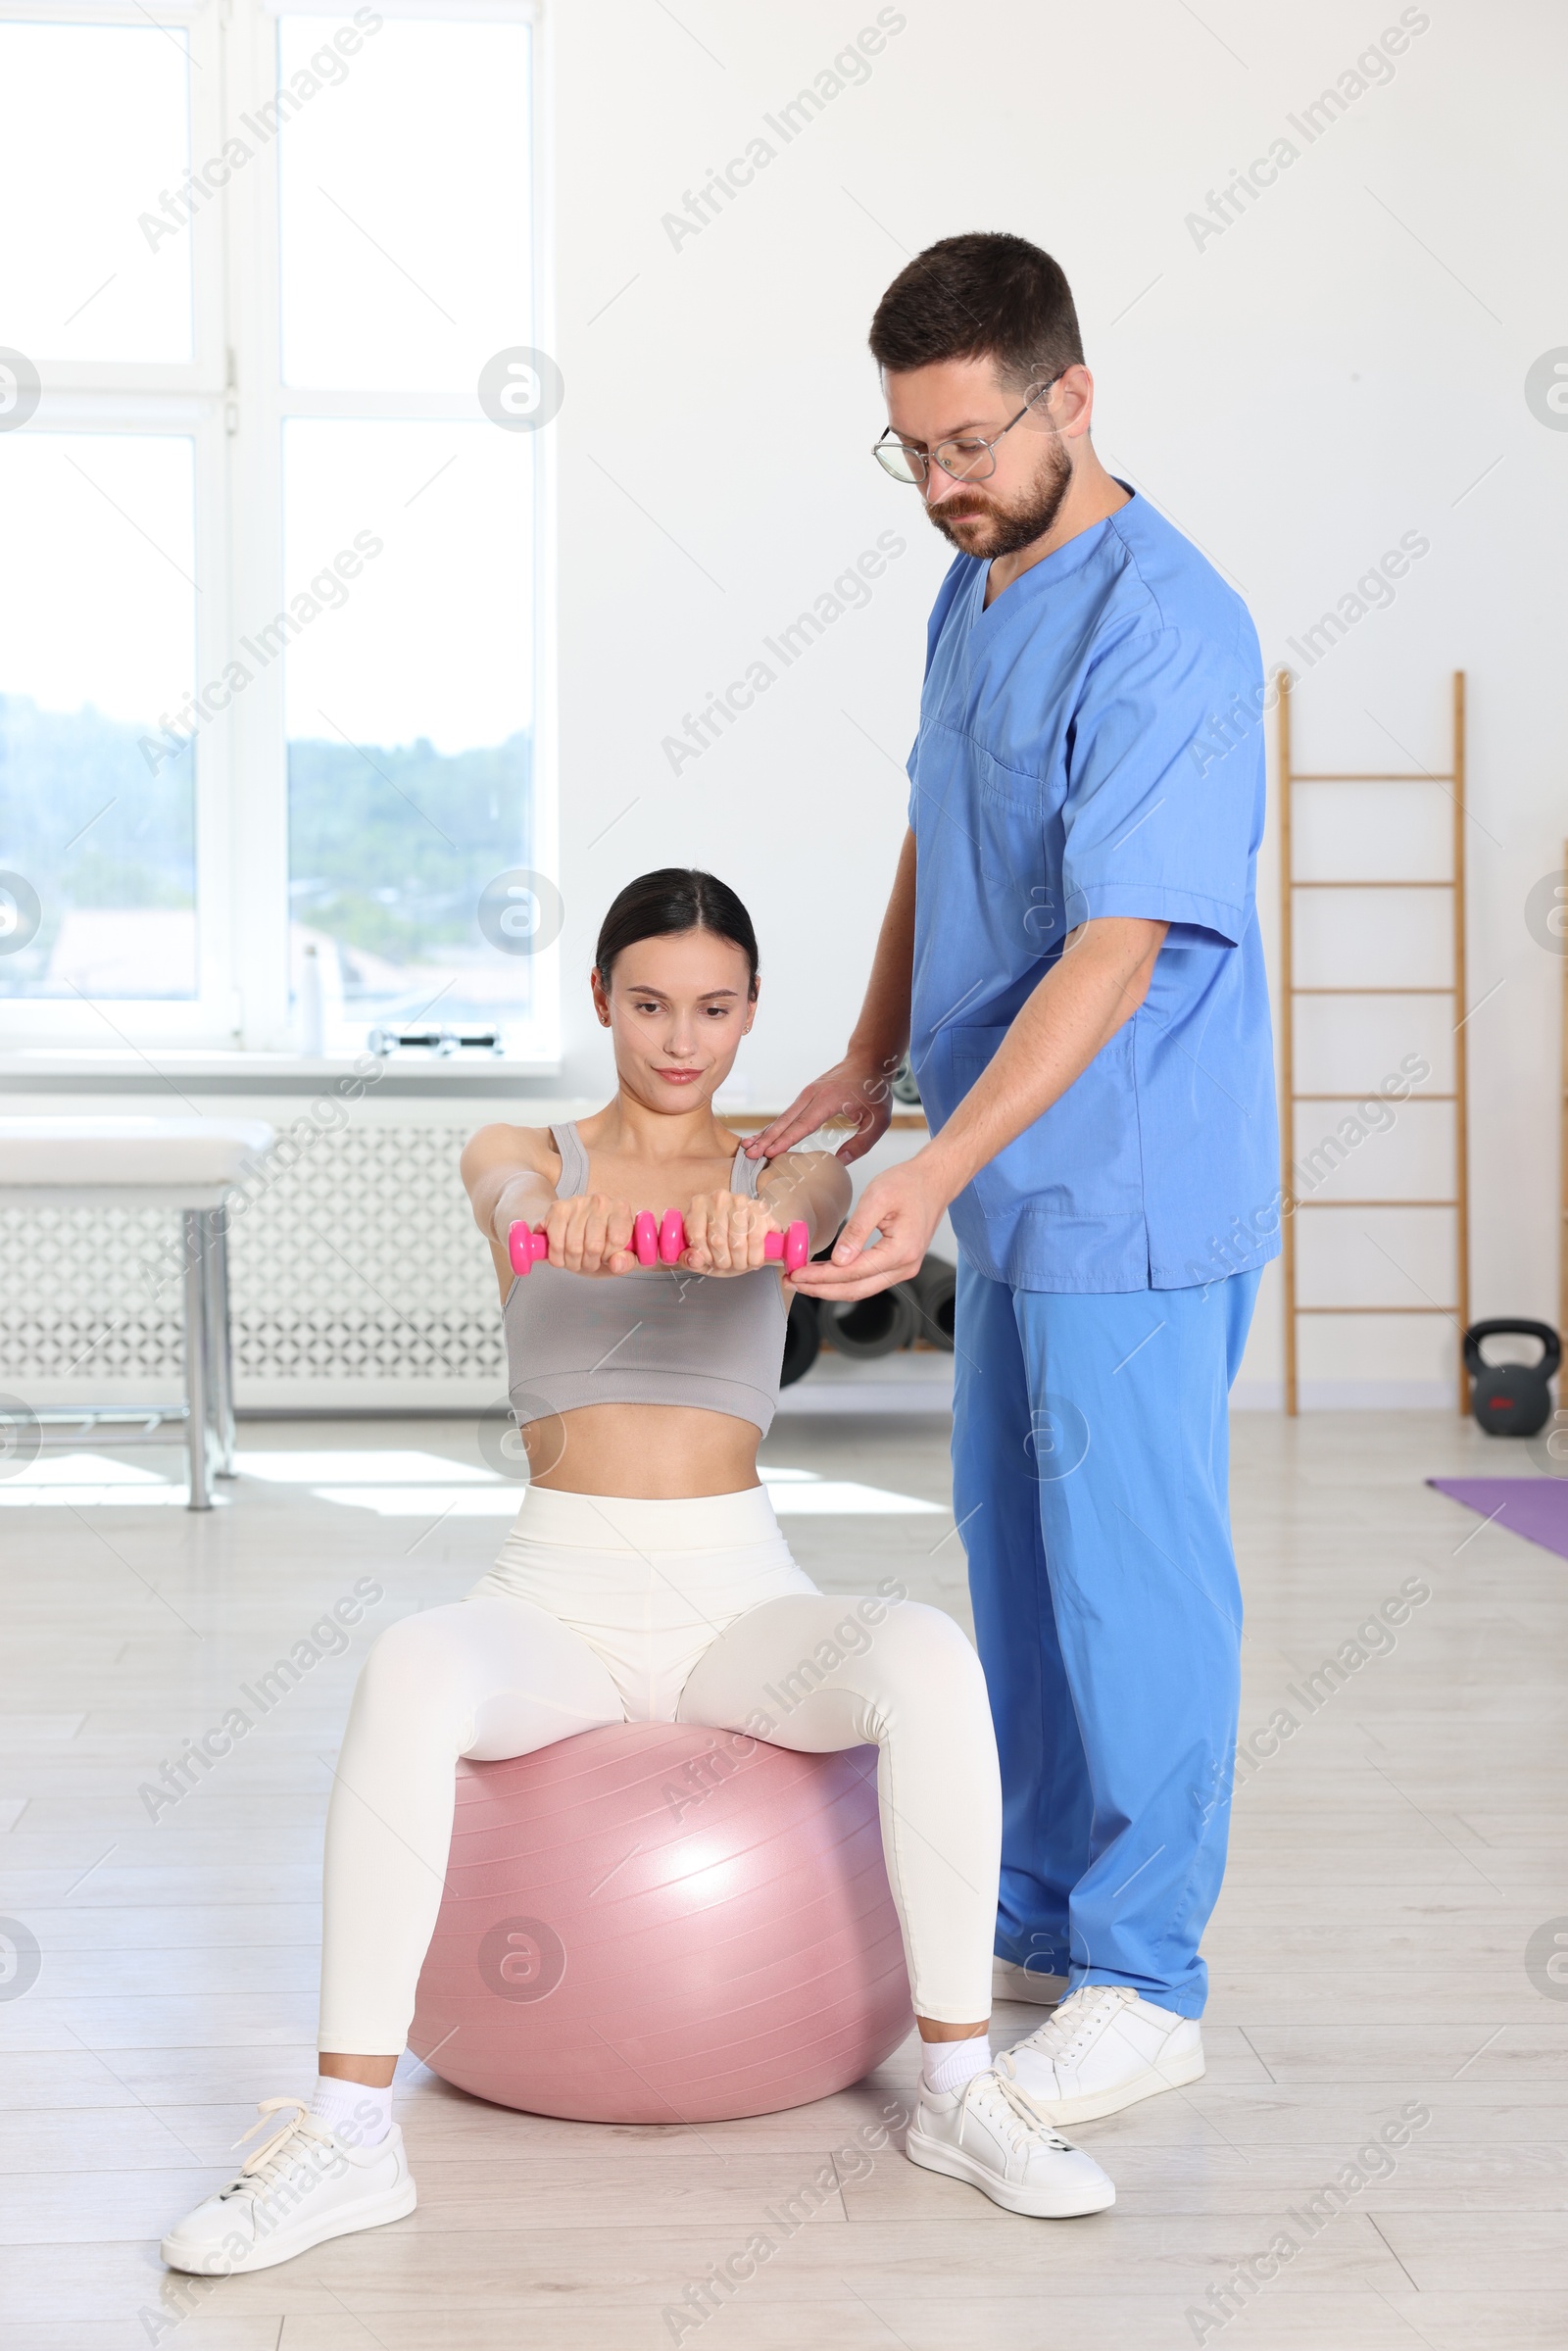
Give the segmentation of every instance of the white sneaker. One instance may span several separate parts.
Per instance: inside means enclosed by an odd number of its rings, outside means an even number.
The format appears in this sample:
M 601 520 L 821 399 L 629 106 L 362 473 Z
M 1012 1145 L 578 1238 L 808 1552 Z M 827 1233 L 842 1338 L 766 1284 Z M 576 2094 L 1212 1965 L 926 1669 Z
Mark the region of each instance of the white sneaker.
M 290 2119 L 248 2158 L 234 2180 L 192 2211 L 162 2242 L 162 2258 L 170 2268 L 198 2275 L 223 2276 L 266 2269 L 290 2259 L 330 2238 L 398 2220 L 415 2209 L 417 2194 L 407 2165 L 401 2131 L 394 2123 L 386 2138 L 372 2148 L 352 2147 L 295 2098 L 276 2098 L 260 2104 L 261 2122 L 244 2135 L 249 2138 L 277 2109 L 289 2109 Z
M 1032 2108 L 1051 2125 L 1062 2126 L 1105 2117 L 1157 2092 L 1184 2085 L 1200 2078 L 1205 2070 L 1199 2022 L 1147 2002 L 1126 1985 L 1091 1984 L 1072 1992 L 1038 2030 L 998 2060 L 998 2070 L 1017 2086 Z
M 1055 2006 L 1066 1996 L 1068 1981 L 1066 1977 L 1045 1973 L 995 1958 L 993 1965 L 993 2000 L 1006 2000 L 1044 2006 Z
M 910 2160 L 926 2169 L 967 2181 L 1008 2211 L 1033 2217 L 1055 2218 L 1076 2217 L 1107 2209 L 1115 2200 L 1114 2185 L 1095 2160 L 1044 2126 L 1011 2082 L 992 2069 L 972 2077 L 959 2091 L 943 2095 L 921 2085 L 915 2118 L 907 2130 L 906 2150 Z

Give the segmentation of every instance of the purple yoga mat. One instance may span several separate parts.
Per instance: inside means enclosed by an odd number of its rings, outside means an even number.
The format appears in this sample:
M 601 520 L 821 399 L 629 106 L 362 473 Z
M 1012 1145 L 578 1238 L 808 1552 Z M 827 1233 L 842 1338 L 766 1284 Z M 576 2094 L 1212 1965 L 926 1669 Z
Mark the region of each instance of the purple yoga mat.
M 1428 1484 L 1480 1515 L 1563 1557 L 1568 1558 L 1568 1482 L 1549 1477 L 1494 1478 L 1428 1479 Z

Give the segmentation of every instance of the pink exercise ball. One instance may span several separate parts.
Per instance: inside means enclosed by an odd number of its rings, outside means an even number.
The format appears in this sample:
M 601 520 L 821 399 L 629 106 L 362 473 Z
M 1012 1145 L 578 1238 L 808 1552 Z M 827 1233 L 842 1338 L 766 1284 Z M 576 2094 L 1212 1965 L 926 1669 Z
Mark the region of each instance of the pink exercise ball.
M 519 1759 L 458 1766 L 457 1808 L 443 1901 L 420 1980 L 410 2046 L 446 2082 L 491 2102 L 554 2117 L 608 2123 L 677 2124 L 766 2114 L 825 2097 L 860 2079 L 895 2050 L 913 2024 L 901 1934 L 881 1851 L 873 1747 L 827 1754 L 797 1753 L 730 1733 L 659 1724 L 623 1724 L 587 1733 Z

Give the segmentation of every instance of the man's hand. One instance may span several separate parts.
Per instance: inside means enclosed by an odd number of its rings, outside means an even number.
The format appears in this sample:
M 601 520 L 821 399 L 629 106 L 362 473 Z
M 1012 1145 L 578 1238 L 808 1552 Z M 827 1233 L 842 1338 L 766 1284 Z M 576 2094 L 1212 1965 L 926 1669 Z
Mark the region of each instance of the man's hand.
M 921 1152 L 871 1179 L 834 1248 L 829 1263 L 808 1263 L 793 1276 L 793 1287 L 830 1301 L 850 1301 L 870 1296 L 899 1282 L 911 1280 L 918 1272 L 948 1202 L 946 1192 Z M 865 1246 L 873 1229 L 880 1233 L 875 1245 Z
M 900 1055 L 890 1064 L 851 1055 L 803 1090 L 787 1111 L 744 1146 L 749 1156 L 777 1157 L 799 1141 L 820 1130 L 830 1119 L 847 1117 L 855 1121 L 855 1131 L 834 1154 L 847 1165 L 867 1152 L 886 1131 L 890 1120 L 890 1082 Z

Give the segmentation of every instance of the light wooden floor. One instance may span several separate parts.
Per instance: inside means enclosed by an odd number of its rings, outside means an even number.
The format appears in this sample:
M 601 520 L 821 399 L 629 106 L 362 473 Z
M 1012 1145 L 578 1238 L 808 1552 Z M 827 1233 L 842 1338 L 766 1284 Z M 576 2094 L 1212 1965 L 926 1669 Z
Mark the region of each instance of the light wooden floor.
M 1119 2185 L 1114 2212 L 1067 2225 L 1019 2220 L 889 2152 L 840 2192 L 716 2317 L 679 2337 L 706 2350 L 1177 2351 L 1212 2284 L 1224 2284 L 1407 2101 L 1431 2111 L 1391 2176 L 1367 2186 L 1222 2328 L 1227 2351 L 1314 2344 L 1331 2351 L 1514 2351 L 1568 2342 L 1568 2008 L 1526 1975 L 1529 1936 L 1568 1908 L 1563 1804 L 1568 1564 L 1461 1511 L 1421 1483 L 1447 1469 L 1527 1474 L 1529 1459 L 1445 1417 L 1238 1417 L 1235 1508 L 1249 1610 L 1243 1731 L 1290 1710 L 1301 1724 L 1237 1794 L 1229 1882 L 1205 1945 L 1213 1974 L 1205 2081 L 1081 2132 Z M 136 1788 L 363 1574 L 387 1587 L 369 1626 L 463 1592 L 499 1545 L 494 1519 L 388 1519 L 251 1481 L 208 1520 L 166 1508 L 2 1509 L 5 1718 L 0 1758 L 1 1907 L 39 1938 L 44 1971 L 26 1996 L 0 2001 L 4 2351 L 93 2351 L 164 2341 L 186 2351 L 488 2351 L 670 2344 L 664 2312 L 915 2075 L 909 2047 L 877 2080 L 818 2108 L 694 2131 L 566 2126 L 471 2104 L 406 2059 L 402 2111 L 422 2201 L 411 2219 L 259 2276 L 174 2293 L 156 2257 L 158 2233 L 220 2178 L 256 2100 L 312 2080 L 318 1859 L 328 1768 L 362 1648 L 320 1667 L 218 1771 L 153 1827 Z M 916 1592 L 964 1614 L 961 1550 L 945 1517 L 794 1518 L 797 1555 L 827 1586 L 853 1592 L 895 1563 Z M 781 1422 L 768 1459 L 946 1501 L 945 1435 L 935 1421 Z M 1287 1694 L 1410 1577 L 1430 1591 L 1396 1639 L 1313 1714 Z M 476 1461 L 461 1424 L 252 1426 L 249 1447 L 408 1446 Z

